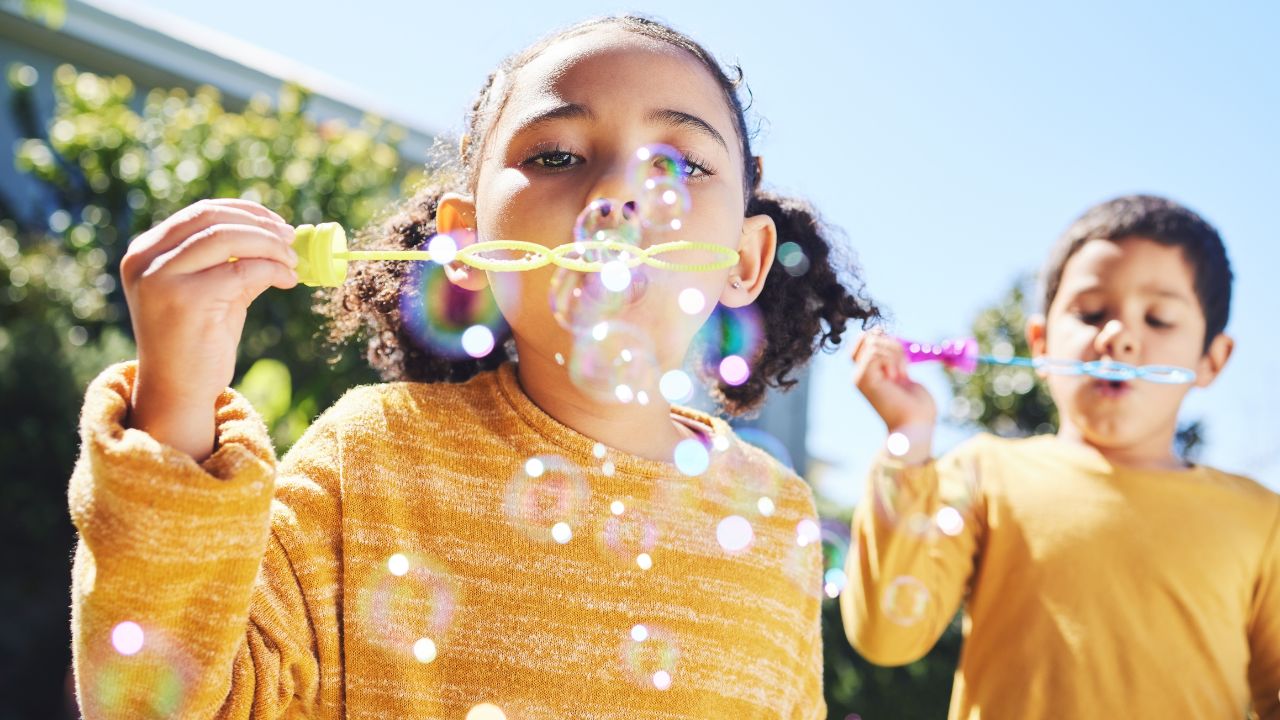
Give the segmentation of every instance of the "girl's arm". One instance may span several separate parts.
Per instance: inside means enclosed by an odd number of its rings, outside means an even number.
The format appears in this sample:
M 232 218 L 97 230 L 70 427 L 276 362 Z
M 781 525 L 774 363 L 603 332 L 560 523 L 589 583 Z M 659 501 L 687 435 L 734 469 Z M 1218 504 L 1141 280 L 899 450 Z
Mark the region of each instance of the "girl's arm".
M 273 718 L 300 711 L 309 717 L 339 717 L 341 690 L 330 683 L 340 683 L 336 602 L 337 444 L 321 421 L 312 427 L 278 469 L 266 428 L 247 400 L 228 389 L 216 401 L 216 451 L 202 462 L 126 425 L 137 364 L 127 363 L 107 369 L 89 388 L 81 421 L 82 450 L 70 482 L 69 505 L 79 536 L 73 571 L 72 602 L 73 657 L 78 698 L 85 718 L 142 716 Z

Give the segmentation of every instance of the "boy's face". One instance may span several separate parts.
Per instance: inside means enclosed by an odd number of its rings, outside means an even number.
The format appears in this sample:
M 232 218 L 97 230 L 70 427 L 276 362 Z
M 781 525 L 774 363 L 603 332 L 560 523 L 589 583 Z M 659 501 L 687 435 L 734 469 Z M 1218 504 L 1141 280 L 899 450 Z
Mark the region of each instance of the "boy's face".
M 1162 245 L 1142 236 L 1115 241 L 1093 240 L 1084 243 L 1063 267 L 1059 289 L 1043 319 L 1028 324 L 1028 336 L 1034 355 L 1057 359 L 1108 360 L 1137 365 L 1170 365 L 1193 369 L 1197 374 L 1196 386 L 1206 386 L 1214 379 L 1231 352 L 1231 340 L 1220 334 L 1204 353 L 1206 321 L 1194 288 L 1194 272 L 1180 248 Z M 1141 380 L 1114 383 L 1084 375 L 1071 376 L 1051 375 L 1048 379 L 1049 390 L 1060 411 L 1062 430 L 1097 448 L 1150 458 L 1169 457 L 1180 405 L 1189 389 L 1189 385 L 1164 385 Z

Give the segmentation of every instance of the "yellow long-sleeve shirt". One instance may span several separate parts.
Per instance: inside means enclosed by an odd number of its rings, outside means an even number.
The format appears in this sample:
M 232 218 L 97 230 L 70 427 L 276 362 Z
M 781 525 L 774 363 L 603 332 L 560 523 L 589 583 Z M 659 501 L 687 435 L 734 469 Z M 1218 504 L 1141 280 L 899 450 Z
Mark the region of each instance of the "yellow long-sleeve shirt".
M 673 414 L 713 438 L 710 470 L 688 478 L 671 465 L 606 450 L 544 414 L 522 393 L 511 364 L 462 384 L 391 383 L 354 389 L 319 418 L 278 464 L 263 424 L 246 400 L 229 390 L 216 403 L 217 450 L 202 464 L 126 425 L 136 364 L 113 365 L 91 384 L 81 418 L 82 450 L 68 490 L 71 513 L 80 535 L 73 571 L 72 630 L 77 691 L 86 717 L 163 717 L 465 718 L 538 720 L 558 718 L 823 718 L 820 619 L 822 551 L 805 525 L 815 518 L 812 496 L 804 482 L 735 436 L 721 420 L 680 408 Z
M 849 585 L 841 599 L 842 619 L 851 642 L 868 660 L 888 666 L 910 662 L 928 652 L 964 600 L 964 647 L 955 679 L 950 718 L 971 720 L 1097 718 L 1240 720 L 1250 708 L 1265 720 L 1280 719 L 1280 496 L 1248 479 L 1201 466 L 1181 471 L 1150 471 L 1113 467 L 1092 450 L 1047 436 L 1012 441 L 982 434 L 937 461 L 911 468 L 884 458 L 873 467 L 852 527 L 857 548 L 848 558 Z

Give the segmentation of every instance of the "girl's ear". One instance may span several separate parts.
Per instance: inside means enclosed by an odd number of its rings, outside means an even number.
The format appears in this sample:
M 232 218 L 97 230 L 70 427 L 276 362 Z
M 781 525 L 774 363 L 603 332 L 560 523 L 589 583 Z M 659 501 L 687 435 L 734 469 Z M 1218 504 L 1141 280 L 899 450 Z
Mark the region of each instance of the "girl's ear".
M 718 302 L 728 307 L 743 307 L 754 301 L 763 290 L 766 278 L 774 260 L 777 241 L 777 230 L 773 219 L 765 213 L 744 218 L 741 241 L 738 248 L 739 262 L 731 268 L 728 282 Z
M 453 238 L 458 248 L 476 243 L 475 221 L 476 215 L 474 199 L 470 196 L 448 191 L 442 195 L 437 205 L 436 220 L 436 229 L 438 234 L 446 234 Z M 455 261 L 445 266 L 446 277 L 455 285 L 470 291 L 478 291 L 487 287 L 488 283 L 487 273 Z
M 1029 316 L 1026 322 L 1025 335 L 1033 357 L 1040 357 L 1046 355 L 1046 320 L 1044 315 L 1040 314 L 1034 314 Z
M 1215 380 L 1227 363 L 1234 349 L 1234 340 L 1224 333 L 1219 333 L 1210 343 L 1209 347 L 1200 360 L 1196 369 L 1196 375 L 1195 386 L 1203 388 L 1208 386 Z

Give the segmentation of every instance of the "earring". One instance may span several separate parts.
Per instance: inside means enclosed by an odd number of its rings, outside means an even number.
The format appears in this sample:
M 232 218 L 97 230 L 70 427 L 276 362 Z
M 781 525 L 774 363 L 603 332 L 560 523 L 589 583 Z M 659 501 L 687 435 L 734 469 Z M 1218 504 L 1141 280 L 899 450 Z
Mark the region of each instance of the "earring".
M 731 286 L 735 289 L 741 289 L 742 285 L 740 281 L 738 280 L 734 280 L 731 284 Z

